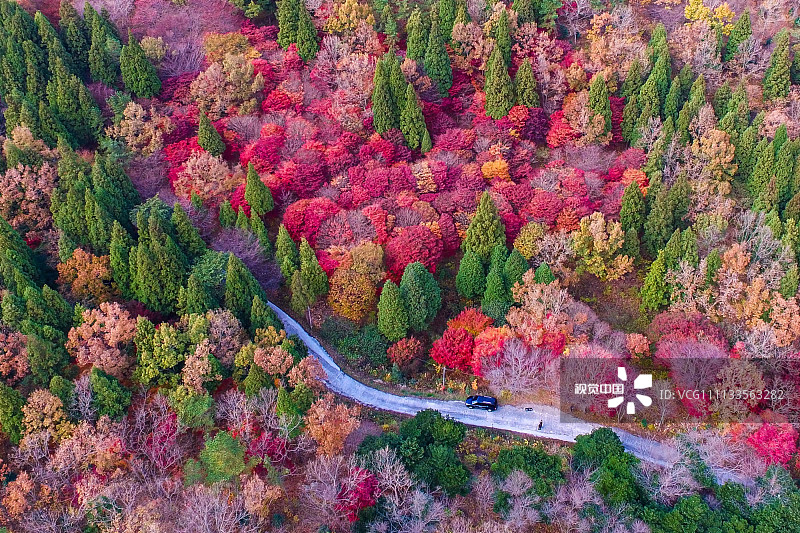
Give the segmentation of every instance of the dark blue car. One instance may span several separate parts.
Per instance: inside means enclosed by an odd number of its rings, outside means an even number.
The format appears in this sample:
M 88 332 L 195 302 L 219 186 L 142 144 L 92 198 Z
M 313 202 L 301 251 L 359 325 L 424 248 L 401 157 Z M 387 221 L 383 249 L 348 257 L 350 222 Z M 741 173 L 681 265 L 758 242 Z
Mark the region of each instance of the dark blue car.
M 494 411 L 498 408 L 498 403 L 496 398 L 488 396 L 477 395 L 473 395 L 466 398 L 465 405 L 470 409 L 483 409 L 489 411 Z

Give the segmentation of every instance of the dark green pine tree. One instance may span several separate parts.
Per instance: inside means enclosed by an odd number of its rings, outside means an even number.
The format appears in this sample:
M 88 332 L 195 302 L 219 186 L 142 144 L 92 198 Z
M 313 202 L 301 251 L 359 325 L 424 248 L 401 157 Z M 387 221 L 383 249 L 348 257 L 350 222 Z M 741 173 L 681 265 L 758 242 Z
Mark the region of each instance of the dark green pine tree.
M 792 195 L 792 181 L 796 155 L 795 143 L 791 141 L 783 143 L 776 156 L 774 173 L 777 198 L 777 208 L 782 210 L 790 199 Z
M 89 244 L 89 238 L 86 220 L 85 206 L 86 202 L 85 193 L 87 186 L 81 173 L 84 182 L 79 182 L 69 187 L 65 194 L 61 188 L 56 189 L 51 197 L 51 211 L 55 223 L 62 232 L 79 245 Z
M 231 206 L 230 201 L 224 199 L 219 205 L 219 214 L 218 216 L 221 227 L 225 228 L 234 227 L 236 222 L 236 214 Z
M 502 275 L 504 264 L 508 257 L 509 252 L 504 244 L 497 244 L 493 249 L 491 253 L 490 258 L 489 269 L 497 267 Z
M 605 120 L 605 132 L 609 132 L 612 126 L 611 115 L 611 110 L 608 89 L 605 79 L 600 75 L 595 75 L 592 79 L 589 88 L 589 107 L 595 115 L 599 114 L 603 116 Z
M 758 140 L 758 133 L 757 128 L 753 126 L 749 126 L 739 138 L 734 154 L 734 161 L 737 165 L 737 170 L 735 175 L 735 179 L 740 182 L 745 182 L 749 180 L 749 177 L 755 165 L 755 159 L 753 156 Z
M 655 261 L 651 265 L 642 287 L 640 309 L 642 313 L 647 313 L 652 311 L 656 311 L 668 303 L 669 297 L 669 290 L 665 279 L 667 270 L 665 266 L 663 250 L 660 250 Z
M 281 223 L 276 239 L 276 245 L 275 258 L 276 262 L 280 267 L 285 280 L 290 282 L 294 273 L 299 267 L 300 264 L 299 255 L 296 244 L 290 236 L 284 225 Z
M 790 71 L 791 82 L 796 85 L 800 85 L 800 45 L 795 45 L 793 48 L 793 59 Z
M 733 93 L 728 80 L 726 80 L 717 90 L 713 96 L 712 103 L 715 113 L 717 117 L 723 117 L 727 112 L 729 103 Z
M 391 342 L 396 342 L 405 337 L 408 331 L 409 325 L 409 319 L 407 311 L 398 286 L 392 281 L 388 279 L 383 286 L 378 304 L 378 310 L 377 327 L 381 334 Z
M 670 202 L 669 189 L 663 188 L 659 190 L 644 224 L 644 229 L 643 242 L 648 253 L 654 258 L 664 246 L 674 230 L 673 223 L 673 207 Z M 648 197 L 653 193 L 649 190 Z
M 87 188 L 85 191 L 85 206 L 84 211 L 86 218 L 86 225 L 88 232 L 89 240 L 96 255 L 100 256 L 108 254 L 111 236 L 111 231 L 113 219 L 105 208 L 98 202 L 93 194 Z
M 135 244 L 129 234 L 117 220 L 114 220 L 112 224 L 111 238 L 109 247 L 110 255 L 110 265 L 113 279 L 125 300 L 133 299 L 133 295 L 131 289 L 131 272 L 129 264 L 129 257 L 131 249 Z
M 202 314 L 211 309 L 219 307 L 218 303 L 213 296 L 208 288 L 195 274 L 191 274 L 188 278 L 186 288 L 182 287 L 179 296 L 179 301 L 178 308 L 181 315 L 196 314 Z
M 776 45 L 772 53 L 770 64 L 765 74 L 763 82 L 763 95 L 766 100 L 773 100 L 787 97 L 791 86 L 790 73 L 789 40 L 790 38 L 788 30 L 784 28 L 778 34 L 776 38 Z
M 253 298 L 250 314 L 250 333 L 255 339 L 257 330 L 262 329 L 266 329 L 272 326 L 279 332 L 283 326 L 275 313 L 257 293 Z
M 429 131 L 426 129 L 424 133 L 420 149 L 421 153 L 425 154 L 425 153 L 429 152 L 432 148 L 432 140 Z
M 467 250 L 461 260 L 455 280 L 456 289 L 463 298 L 472 299 L 482 296 L 485 290 L 485 280 L 486 276 L 483 264 L 480 258 L 474 253 Z
M 665 99 L 664 107 L 663 111 L 664 119 L 672 118 L 673 121 L 677 121 L 680 106 L 681 88 L 681 84 L 679 76 L 675 76 L 672 80 L 669 90 Z
M 56 146 L 59 138 L 63 138 L 68 143 L 74 142 L 71 136 L 61 122 L 56 116 L 48 104 L 44 100 L 40 100 L 38 104 L 39 108 L 38 111 L 40 130 L 42 138 L 50 147 Z
M 659 57 L 652 69 L 648 79 L 653 79 L 657 91 L 660 104 L 658 110 L 663 109 L 667 94 L 668 94 L 671 81 L 671 75 L 670 58 L 668 54 Z
M 537 89 L 537 83 L 534 75 L 532 66 L 529 58 L 525 58 L 517 71 L 515 78 L 515 86 L 517 98 L 517 104 L 531 108 L 536 108 L 540 107 L 540 101 Z
M 688 218 L 692 191 L 686 172 L 681 172 L 669 190 L 669 203 L 672 209 L 672 221 L 673 227 L 684 229 L 688 226 Z
M 400 129 L 402 132 L 409 148 L 416 150 L 421 148 L 423 139 L 427 131 L 427 127 L 424 118 L 417 96 L 412 85 L 407 83 L 407 90 L 405 98 L 406 105 L 401 114 L 400 119 Z
M 774 179 L 775 171 L 775 155 L 773 143 L 769 143 L 761 152 L 757 160 L 747 183 L 751 197 L 755 199 L 761 196 L 766 190 L 770 182 Z
M 682 234 L 680 229 L 675 229 L 675 230 L 668 241 L 663 250 L 665 268 L 668 270 L 672 270 L 676 268 L 682 256 L 682 241 L 681 236 Z
M 277 38 L 278 44 L 285 50 L 293 43 L 297 42 L 298 29 L 300 16 L 299 9 L 299 0 L 280 0 L 278 3 L 277 17 L 279 30 Z
M 95 140 L 99 136 L 102 124 L 100 112 L 93 99 L 84 85 L 78 77 L 70 73 L 62 62 L 58 60 L 55 65 L 55 69 L 47 87 L 47 98 L 56 115 L 78 145 L 85 145 Z
M 623 111 L 623 120 L 621 126 L 623 139 L 630 144 L 632 144 L 636 136 L 636 123 L 639 117 L 640 111 L 637 99 L 637 95 L 634 94 L 628 99 Z
M 395 53 L 391 51 L 385 54 L 383 59 L 386 76 L 387 74 L 391 95 L 395 102 L 396 108 L 400 114 L 406 105 L 407 83 L 401 69 L 400 61 Z
M 262 290 L 252 274 L 238 257 L 230 252 L 226 269 L 224 304 L 240 321 L 246 329 L 250 327 L 250 316 L 254 297 L 258 295 L 265 299 Z
M 383 31 L 387 36 L 393 39 L 396 39 L 398 34 L 398 28 L 394 13 L 390 4 L 389 5 L 388 1 L 381 12 L 380 20 L 382 25 Z
M 120 55 L 120 68 L 124 85 L 131 92 L 140 98 L 150 98 L 158 94 L 162 87 L 155 68 L 145 55 L 144 51 L 138 41 L 129 29 L 128 36 L 128 43 L 122 47 Z
M 419 8 L 416 8 L 409 18 L 406 25 L 407 40 L 406 45 L 406 55 L 409 59 L 416 60 L 422 59 L 426 54 L 427 42 L 425 36 L 426 29 L 422 18 L 422 14 Z
M 190 260 L 202 256 L 207 250 L 206 245 L 198 231 L 192 223 L 188 215 L 180 204 L 177 201 L 174 205 L 171 218 L 171 222 L 174 229 L 177 242 L 184 253 Z
M 655 65 L 655 64 L 660 57 L 669 57 L 669 52 L 667 40 L 667 34 L 665 26 L 661 23 L 658 23 L 654 28 L 651 34 L 651 38 L 648 44 L 648 50 L 650 53 L 651 64 Z
M 251 161 L 248 166 L 245 190 L 245 199 L 250 207 L 251 211 L 251 216 L 254 214 L 259 217 L 271 212 L 274 207 L 274 201 L 270 189 L 265 185 L 256 171 Z
M 625 79 L 621 87 L 620 96 L 627 99 L 638 93 L 643 82 L 642 78 L 643 74 L 641 64 L 638 58 L 635 58 L 631 64 Z
M 556 279 L 550 268 L 546 262 L 542 262 L 536 269 L 534 273 L 534 278 L 536 283 L 543 284 L 547 284 L 552 283 Z
M 486 95 L 485 110 L 487 116 L 496 119 L 506 116 L 513 105 L 515 100 L 514 95 L 513 86 L 500 51 L 496 46 L 490 58 L 485 81 L 485 91 Z
M 419 261 L 407 265 L 405 269 L 399 286 L 401 295 L 408 313 L 409 327 L 412 331 L 422 331 L 427 329 L 438 313 L 441 306 L 441 291 L 432 274 Z
M 633 259 L 636 259 L 640 257 L 640 251 L 641 245 L 638 233 L 634 229 L 629 229 L 624 232 L 624 241 L 621 250 L 621 254 L 629 257 Z
M 658 116 L 660 113 L 661 105 L 661 101 L 659 97 L 657 85 L 652 74 L 643 85 L 637 98 L 638 106 L 643 110 L 649 107 L 652 111 L 649 116 Z
M 745 41 L 752 35 L 749 11 L 745 11 L 739 18 L 731 31 L 731 33 L 727 42 L 723 56 L 723 61 L 727 62 L 731 60 L 737 55 L 740 44 Z
M 0 252 L 5 252 L 0 254 L 0 264 L 5 259 L 13 256 L 13 270 L 21 272 L 28 276 L 32 281 L 38 281 L 40 277 L 39 270 L 32 251 L 19 234 L 7 221 L 1 214 L 0 216 Z M 14 282 L 5 275 L 4 269 L 0 269 L 0 281 L 7 286 L 11 285 Z
M 99 17 L 92 18 L 91 37 L 91 46 L 88 53 L 88 62 L 92 79 L 110 86 L 114 84 L 120 74 L 118 64 L 111 55 L 108 46 L 108 37 L 104 25 Z
M 446 41 L 450 41 L 453 27 L 456 17 L 456 4 L 455 0 L 439 0 L 438 5 L 439 23 L 440 21 L 441 30 Z
M 216 157 L 221 156 L 225 150 L 225 144 L 221 136 L 208 117 L 205 112 L 201 111 L 198 120 L 198 144 L 207 152 Z
M 399 112 L 396 106 L 396 101 L 392 96 L 391 88 L 385 60 L 379 60 L 376 66 L 373 82 L 374 82 L 372 97 L 373 126 L 378 134 L 382 135 L 388 131 L 399 127 Z
M 484 192 L 475 214 L 470 222 L 463 245 L 465 251 L 473 251 L 485 264 L 489 261 L 492 251 L 496 245 L 505 245 L 505 228 L 499 216 L 497 208 L 488 192 Z
M 327 276 L 319 264 L 316 254 L 304 237 L 301 241 L 299 248 L 300 272 L 303 280 L 303 284 L 308 288 L 309 292 L 313 295 L 315 300 L 328 293 L 328 281 Z
M 239 231 L 245 234 L 249 233 L 250 229 L 250 224 L 249 219 L 243 207 L 240 206 L 237 216 L 235 226 Z
M 699 263 L 699 255 L 697 237 L 691 226 L 682 232 L 681 237 L 681 251 L 682 259 L 694 267 L 697 267 Z
M 492 28 L 492 36 L 495 42 L 495 46 L 501 53 L 506 69 L 510 67 L 511 63 L 511 41 L 508 17 L 507 11 L 504 8 Z
M 249 220 L 250 226 L 249 228 L 251 233 L 258 239 L 263 256 L 268 259 L 272 254 L 272 246 L 269 238 L 267 229 L 262 220 L 259 216 L 251 216 Z
M 25 88 L 28 95 L 42 99 L 46 98 L 46 86 L 48 74 L 47 69 L 47 63 L 41 48 L 28 39 L 21 45 L 25 55 L 25 65 L 26 77 Z
M 156 212 L 150 215 L 147 225 L 147 237 L 143 240 L 141 235 L 137 246 L 131 250 L 130 262 L 133 288 L 138 300 L 157 312 L 169 314 L 176 310 L 180 288 L 184 286 L 186 275 L 186 266 L 183 261 L 183 254 L 170 235 L 163 230 L 164 222 Z
M 504 323 L 506 314 L 512 303 L 512 299 L 504 278 L 501 265 L 496 264 L 490 268 L 486 281 L 486 288 L 481 303 L 482 310 L 488 316 L 500 324 Z
M 307 63 L 315 58 L 319 49 L 317 32 L 310 14 L 305 6 L 305 2 L 298 2 L 298 15 L 297 42 L 298 55 Z
M 71 55 L 78 74 L 85 78 L 87 72 L 88 62 L 89 40 L 89 32 L 84 22 L 72 4 L 72 0 L 61 0 L 59 11 L 59 26 L 61 30 L 63 41 L 67 50 Z
M 775 152 L 776 156 L 780 150 L 788 140 L 788 130 L 785 124 L 781 124 L 776 130 L 773 139 L 773 148 Z
M 513 0 L 511 8 L 518 14 L 518 24 L 526 23 L 537 22 L 537 12 L 535 2 L 532 0 Z
M 638 233 L 642 231 L 645 219 L 645 209 L 644 196 L 637 182 L 634 181 L 626 187 L 621 201 L 620 216 L 620 223 L 624 231 L 632 230 Z
M 519 251 L 515 247 L 506 260 L 503 267 L 503 274 L 508 288 L 511 289 L 515 283 L 521 283 L 524 274 L 530 267 L 528 263 Z
M 448 55 L 444 38 L 441 32 L 438 21 L 432 19 L 428 43 L 424 58 L 424 67 L 426 73 L 436 85 L 442 98 L 447 96 L 452 85 L 452 70 L 449 56 Z
M 25 401 L 21 394 L 14 389 L 3 384 L 0 384 L 0 428 L 2 428 L 2 432 L 12 444 L 17 445 L 22 438 L 23 424 L 23 417 L 22 408 L 25 404 Z

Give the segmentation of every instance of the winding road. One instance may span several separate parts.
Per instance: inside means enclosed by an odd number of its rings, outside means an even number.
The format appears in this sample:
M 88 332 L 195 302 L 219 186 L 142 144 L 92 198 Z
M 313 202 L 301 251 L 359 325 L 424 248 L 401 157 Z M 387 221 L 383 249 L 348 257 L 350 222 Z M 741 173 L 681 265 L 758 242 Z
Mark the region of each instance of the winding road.
M 531 411 L 508 405 L 502 406 L 495 412 L 468 409 L 462 401 L 448 401 L 396 395 L 372 388 L 351 377 L 342 370 L 316 338 L 309 334 L 299 323 L 277 306 L 268 302 L 281 321 L 288 335 L 295 334 L 306 344 L 309 350 L 320 362 L 327 374 L 326 385 L 335 393 L 367 406 L 383 410 L 412 416 L 425 409 L 434 409 L 451 418 L 472 426 L 510 431 L 535 437 L 574 442 L 577 436 L 589 433 L 602 425 L 579 421 L 562 421 L 560 411 L 554 407 L 532 404 Z M 669 467 L 680 459 L 678 452 L 669 445 L 637 436 L 617 428 L 611 428 L 619 437 L 626 450 L 642 460 L 662 466 Z M 719 482 L 730 480 L 744 482 L 736 475 L 726 471 L 715 471 Z M 538 430 L 539 421 L 543 422 L 543 430 Z

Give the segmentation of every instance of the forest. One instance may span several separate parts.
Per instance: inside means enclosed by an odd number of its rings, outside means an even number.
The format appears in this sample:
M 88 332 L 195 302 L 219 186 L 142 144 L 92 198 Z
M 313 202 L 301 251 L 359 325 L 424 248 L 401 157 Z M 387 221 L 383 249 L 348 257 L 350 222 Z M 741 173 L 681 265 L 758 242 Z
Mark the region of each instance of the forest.
M 800 3 L 782 0 L 262 0 L 0 0 L 0 532 L 11 533 L 350 533 L 800 533 L 800 313 Z M 616 380 L 618 367 L 653 375 L 654 406 L 626 417 L 602 397 L 581 397 L 568 412 L 599 427 L 571 443 L 473 427 L 428 409 L 410 417 L 366 407 L 326 388 L 327 371 L 298 336 L 287 331 L 271 304 L 289 313 L 327 349 L 344 372 L 372 388 L 400 395 L 461 402 L 470 394 L 492 395 L 504 406 L 559 406 L 566 382 Z M 621 428 L 675 452 L 656 463 L 638 458 L 611 428 Z M 696 390 L 730 391 L 725 395 L 691 395 Z M 657 401 L 673 390 L 677 401 Z

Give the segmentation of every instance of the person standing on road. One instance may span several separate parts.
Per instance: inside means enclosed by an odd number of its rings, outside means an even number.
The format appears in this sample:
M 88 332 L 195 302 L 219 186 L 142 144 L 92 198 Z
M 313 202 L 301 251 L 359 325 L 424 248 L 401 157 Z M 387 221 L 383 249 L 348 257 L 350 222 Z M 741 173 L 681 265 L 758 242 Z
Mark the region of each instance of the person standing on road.
M 543 426 L 543 420 L 540 420 L 539 424 L 538 425 L 538 430 L 541 431 Z

